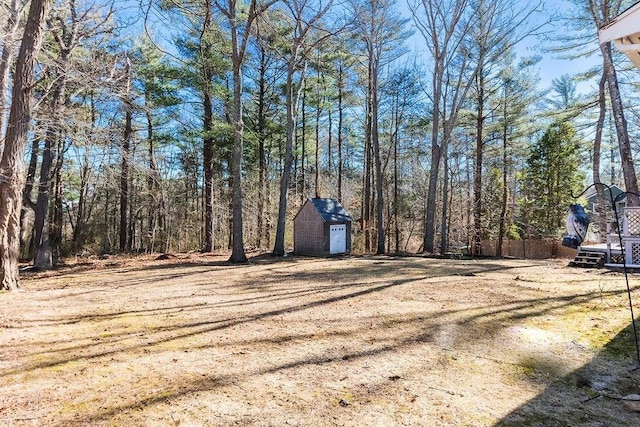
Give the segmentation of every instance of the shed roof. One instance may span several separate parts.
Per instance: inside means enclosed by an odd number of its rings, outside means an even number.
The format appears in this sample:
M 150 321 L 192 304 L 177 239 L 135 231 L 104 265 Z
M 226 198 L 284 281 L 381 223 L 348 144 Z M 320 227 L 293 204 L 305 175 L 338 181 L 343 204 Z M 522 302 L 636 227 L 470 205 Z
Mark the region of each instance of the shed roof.
M 613 41 L 617 48 L 626 54 L 636 67 L 640 69 L 640 1 L 626 10 L 608 24 L 603 27 L 599 30 L 599 40 L 601 44 L 608 42 Z
M 309 200 L 322 217 L 325 222 L 352 222 L 352 217 L 347 212 L 337 199 L 325 198 L 310 198 Z
M 614 184 L 610 184 L 609 189 L 604 190 L 605 199 L 612 204 L 614 199 L 618 204 L 626 202 L 626 195 L 622 196 L 619 195 L 625 193 L 625 191 Z M 592 187 L 585 195 L 587 202 L 587 208 L 593 211 L 593 207 L 597 202 L 597 192 L 595 187 Z
M 611 202 L 621 194 L 626 192 L 615 184 L 610 184 L 609 189 L 605 188 L 604 190 L 605 198 Z M 585 196 L 589 202 L 597 200 L 597 192 L 595 187 L 591 187 L 589 191 L 585 195 Z M 618 202 L 622 201 L 626 199 L 626 195 L 619 198 Z

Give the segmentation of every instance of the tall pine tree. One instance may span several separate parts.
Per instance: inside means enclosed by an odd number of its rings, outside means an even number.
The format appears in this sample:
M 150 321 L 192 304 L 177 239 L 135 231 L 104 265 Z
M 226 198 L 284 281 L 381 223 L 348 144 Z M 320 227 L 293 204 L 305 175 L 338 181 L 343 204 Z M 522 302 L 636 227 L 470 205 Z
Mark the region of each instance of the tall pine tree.
M 524 196 L 521 200 L 521 215 L 528 227 L 526 234 L 530 237 L 555 236 L 562 228 L 568 205 L 574 201 L 572 194 L 577 192 L 584 183 L 584 174 L 579 170 L 582 159 L 579 142 L 575 129 L 568 121 L 552 123 L 538 142 L 532 146 L 523 175 L 521 188 Z

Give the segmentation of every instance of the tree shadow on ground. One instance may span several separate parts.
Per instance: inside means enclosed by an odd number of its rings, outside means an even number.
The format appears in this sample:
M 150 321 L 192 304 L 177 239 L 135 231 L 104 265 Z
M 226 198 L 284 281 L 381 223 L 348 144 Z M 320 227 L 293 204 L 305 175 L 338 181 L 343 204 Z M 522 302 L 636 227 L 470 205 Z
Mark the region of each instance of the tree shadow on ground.
M 630 324 L 608 343 L 591 362 L 568 374 L 555 379 L 536 397 L 513 411 L 497 423 L 494 427 L 569 427 L 598 426 L 635 427 L 640 425 L 640 413 L 633 411 L 625 406 L 625 396 L 640 394 L 640 370 L 638 370 L 632 325 Z M 554 366 L 547 361 L 539 361 L 532 359 L 529 366 L 532 377 L 538 374 L 553 373 Z
M 437 340 L 438 332 L 454 323 L 460 325 L 460 341 L 473 342 L 480 328 L 497 330 L 520 320 L 554 312 L 601 298 L 601 292 L 584 292 L 567 295 L 522 295 L 516 300 L 415 312 L 412 316 L 402 317 L 372 312 L 359 312 L 358 302 L 408 285 L 415 292 L 427 293 L 442 280 L 467 280 L 466 276 L 515 268 L 498 262 L 442 264 L 380 258 L 358 259 L 359 265 L 323 260 L 306 260 L 313 268 L 293 272 L 288 268 L 301 260 L 292 259 L 286 262 L 263 262 L 232 281 L 227 281 L 228 264 L 210 265 L 203 270 L 202 264 L 177 267 L 179 272 L 145 266 L 132 269 L 142 273 L 144 277 L 114 277 L 106 283 L 83 284 L 84 290 L 105 289 L 100 305 L 80 307 L 72 312 L 41 317 L 37 315 L 25 316 L 16 328 L 51 328 L 44 342 L 13 342 L 26 362 L 0 371 L 0 378 L 18 375 L 37 376 L 41 370 L 72 371 L 81 363 L 114 365 L 126 354 L 133 359 L 151 354 L 170 353 L 176 349 L 184 352 L 226 349 L 234 351 L 245 346 L 268 345 L 270 350 L 281 351 L 292 345 L 337 339 L 356 341 L 370 333 L 368 325 L 374 325 L 381 338 L 373 335 L 374 341 L 363 341 L 362 348 L 346 348 L 324 353 L 304 352 L 242 372 L 212 372 L 204 378 L 176 378 L 176 383 L 106 407 L 89 407 L 72 421 L 88 424 L 105 421 L 127 410 L 141 410 L 160 402 L 247 381 L 248 379 L 303 367 L 314 367 L 384 355 L 423 345 L 444 347 Z M 283 317 L 295 317 L 308 310 L 321 310 L 338 304 L 354 304 L 345 314 L 357 314 L 359 323 L 339 325 L 317 318 L 319 328 L 291 330 L 279 323 Z M 536 408 L 534 399 L 531 408 L 526 404 L 503 420 L 504 425 L 585 425 L 581 424 L 557 424 L 550 418 L 540 424 L 522 424 L 526 416 Z M 244 336 L 233 335 L 236 328 L 248 325 L 253 329 L 272 328 L 276 332 L 271 336 L 250 335 Z M 584 384 L 597 387 L 602 378 L 584 376 L 575 378 L 576 394 L 584 393 Z M 67 290 L 61 286 L 52 294 L 39 299 L 44 305 L 53 301 L 73 306 L 73 301 L 59 299 Z M 119 289 L 141 299 L 112 305 L 108 299 L 120 292 L 113 289 Z M 553 370 L 553 360 L 531 360 L 531 370 Z M 58 328 L 71 328 L 77 325 L 84 327 L 62 336 L 55 335 Z M 539 398 L 556 400 L 552 385 Z M 156 282 L 155 294 L 141 295 L 148 285 Z M 168 297 L 162 293 L 172 287 L 176 295 Z M 526 269 L 529 263 L 518 263 L 517 268 Z M 606 399 L 592 399 L 593 406 Z M 336 280 L 326 282 L 328 273 Z M 219 337 L 224 333 L 230 335 L 223 340 Z M 254 310 L 257 303 L 266 305 Z M 196 337 L 204 338 L 193 344 Z M 390 303 L 403 303 L 392 299 Z

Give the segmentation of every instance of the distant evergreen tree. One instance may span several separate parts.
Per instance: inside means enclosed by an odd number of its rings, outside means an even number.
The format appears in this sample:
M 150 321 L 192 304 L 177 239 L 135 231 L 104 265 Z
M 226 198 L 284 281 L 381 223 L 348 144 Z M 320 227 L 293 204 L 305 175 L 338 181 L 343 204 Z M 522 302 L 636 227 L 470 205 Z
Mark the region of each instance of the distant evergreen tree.
M 572 193 L 577 193 L 584 182 L 584 173 L 579 169 L 582 159 L 579 142 L 575 129 L 568 121 L 560 121 L 550 125 L 539 141 L 532 146 L 521 180 L 521 184 L 523 197 L 520 203 L 522 220 L 528 226 L 524 233 L 530 237 L 553 236 L 557 234 L 563 226 L 568 205 L 574 201 Z

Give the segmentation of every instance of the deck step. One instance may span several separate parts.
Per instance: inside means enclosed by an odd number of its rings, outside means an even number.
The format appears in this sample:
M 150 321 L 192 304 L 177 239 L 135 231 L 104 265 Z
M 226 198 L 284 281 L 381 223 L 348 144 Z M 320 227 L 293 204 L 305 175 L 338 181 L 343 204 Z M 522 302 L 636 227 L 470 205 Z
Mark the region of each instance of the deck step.
M 606 254 L 601 252 L 593 252 L 586 250 L 580 249 L 572 262 L 569 263 L 569 266 L 575 267 L 590 268 L 600 268 L 604 267 Z

